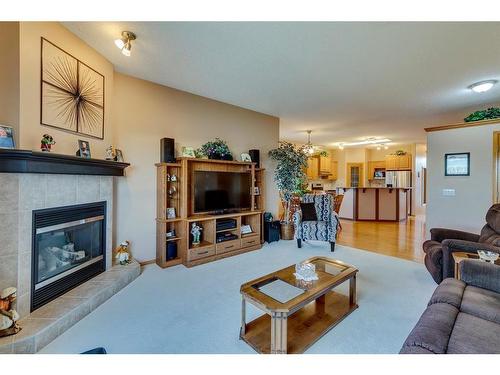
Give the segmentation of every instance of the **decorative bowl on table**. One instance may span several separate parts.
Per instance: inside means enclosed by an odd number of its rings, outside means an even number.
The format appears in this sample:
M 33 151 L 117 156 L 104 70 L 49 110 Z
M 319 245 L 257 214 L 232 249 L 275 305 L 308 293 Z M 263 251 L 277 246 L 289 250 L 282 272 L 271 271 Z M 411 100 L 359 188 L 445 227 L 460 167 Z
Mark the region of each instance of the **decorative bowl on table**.
M 495 252 L 489 251 L 478 250 L 478 254 L 480 258 L 480 260 L 488 262 L 493 263 L 499 258 L 500 254 Z

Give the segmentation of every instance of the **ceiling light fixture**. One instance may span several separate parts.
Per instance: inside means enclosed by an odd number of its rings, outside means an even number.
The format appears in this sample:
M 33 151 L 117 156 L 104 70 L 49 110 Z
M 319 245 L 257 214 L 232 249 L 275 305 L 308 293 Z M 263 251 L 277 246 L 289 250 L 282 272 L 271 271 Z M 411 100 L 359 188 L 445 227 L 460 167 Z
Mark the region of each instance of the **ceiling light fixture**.
M 496 80 L 487 80 L 485 81 L 477 82 L 469 86 L 468 88 L 477 93 L 482 93 L 490 90 L 498 81 Z
M 312 143 L 311 142 L 311 135 L 312 131 L 311 130 L 307 130 L 308 137 L 308 141 L 305 147 L 307 154 L 308 152 L 311 156 L 314 152 L 314 147 Z
M 122 54 L 128 57 L 131 55 L 131 41 L 136 40 L 136 36 L 133 32 L 127 31 L 122 31 L 121 38 L 115 40 L 115 45 L 121 50 Z
M 387 143 L 392 142 L 392 140 L 387 138 L 383 138 L 379 139 L 375 138 L 368 138 L 364 140 L 356 142 L 338 143 L 339 148 L 341 149 L 346 146 L 352 146 L 371 145 L 382 145 Z M 342 148 L 339 147 L 343 146 L 342 147 Z

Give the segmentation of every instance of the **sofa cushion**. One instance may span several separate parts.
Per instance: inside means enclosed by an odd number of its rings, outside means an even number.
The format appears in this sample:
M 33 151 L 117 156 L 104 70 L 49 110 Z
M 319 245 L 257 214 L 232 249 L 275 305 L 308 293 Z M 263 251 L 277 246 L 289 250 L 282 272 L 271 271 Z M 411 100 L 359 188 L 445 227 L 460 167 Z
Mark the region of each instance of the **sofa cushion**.
M 480 318 L 488 320 L 497 324 L 500 324 L 500 294 L 489 290 L 471 286 L 467 286 L 464 292 L 462 301 L 460 311 Z
M 478 242 L 488 244 L 495 246 L 500 246 L 500 235 L 496 232 L 487 224 L 482 228 L 481 232 L 480 237 Z
M 308 239 L 327 240 L 327 236 L 328 232 L 327 223 L 323 221 L 303 221 L 301 225 L 302 225 L 302 231 L 303 239 Z
M 452 354 L 500 354 L 500 325 L 487 320 L 482 319 L 462 312 L 458 314 L 451 336 L 449 340 L 447 353 Z
M 413 329 L 403 345 L 400 353 L 407 353 L 411 351 L 408 347 L 421 347 L 433 353 L 438 354 L 446 353 L 449 338 L 452 331 L 455 320 L 459 312 L 457 308 L 450 304 L 446 303 L 436 303 L 431 305 L 424 311 L 417 324 Z
M 434 292 L 428 304 L 428 306 L 438 303 L 446 303 L 451 305 L 459 309 L 461 304 L 464 291 L 467 285 L 462 281 L 452 278 L 447 278 L 441 282 Z

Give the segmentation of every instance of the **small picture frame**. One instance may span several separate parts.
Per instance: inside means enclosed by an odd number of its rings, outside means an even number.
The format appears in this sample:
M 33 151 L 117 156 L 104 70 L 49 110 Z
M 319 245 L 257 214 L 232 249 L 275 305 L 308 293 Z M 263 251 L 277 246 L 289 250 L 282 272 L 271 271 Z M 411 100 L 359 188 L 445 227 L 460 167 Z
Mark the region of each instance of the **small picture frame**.
M 241 234 L 249 234 L 253 233 L 253 231 L 250 225 L 241 225 Z
M 254 189 L 254 195 L 258 196 L 259 194 L 260 196 L 260 190 L 258 186 L 255 186 Z
M 78 152 L 78 156 L 82 157 L 83 158 L 91 158 L 91 155 L 90 144 L 88 141 L 84 140 L 78 140 L 79 149 Z
M 124 159 L 123 154 L 121 149 L 115 149 L 115 160 L 118 162 L 124 162 Z
M 14 133 L 14 132 L 13 128 L 5 125 L 0 125 L 0 148 L 13 149 L 15 148 Z
M 187 157 L 194 158 L 196 157 L 194 148 L 190 147 L 183 147 L 182 150 L 182 157 Z
M 167 219 L 175 219 L 176 217 L 176 211 L 174 207 L 168 207 L 167 210 Z
M 241 161 L 244 162 L 252 162 L 251 156 L 247 153 L 242 153 L 241 156 Z
M 464 152 L 462 153 L 449 153 L 445 154 L 445 176 L 470 176 L 470 152 Z

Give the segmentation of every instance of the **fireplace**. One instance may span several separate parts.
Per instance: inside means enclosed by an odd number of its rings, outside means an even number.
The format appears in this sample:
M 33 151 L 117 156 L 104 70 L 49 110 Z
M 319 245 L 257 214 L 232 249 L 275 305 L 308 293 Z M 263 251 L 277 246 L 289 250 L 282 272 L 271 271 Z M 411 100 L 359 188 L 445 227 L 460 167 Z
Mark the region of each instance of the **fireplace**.
M 32 248 L 31 311 L 35 310 L 62 294 L 104 271 L 106 262 L 106 237 L 106 201 L 93 203 L 52 208 L 33 211 Z

